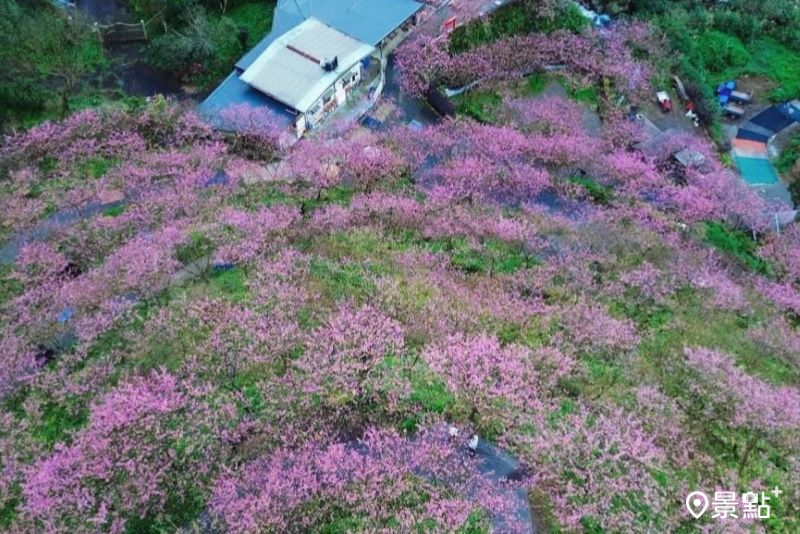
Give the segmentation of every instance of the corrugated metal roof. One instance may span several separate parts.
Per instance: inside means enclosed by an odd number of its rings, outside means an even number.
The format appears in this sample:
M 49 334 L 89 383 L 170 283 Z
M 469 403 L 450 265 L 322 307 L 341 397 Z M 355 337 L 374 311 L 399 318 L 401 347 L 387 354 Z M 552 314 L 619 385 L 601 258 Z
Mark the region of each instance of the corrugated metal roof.
M 242 81 L 301 112 L 306 112 L 340 76 L 373 51 L 373 46 L 356 40 L 343 33 L 312 18 L 303 22 L 271 43 L 240 77 Z M 320 60 L 338 58 L 338 68 L 333 71 L 325 71 L 320 65 Z
M 286 15 L 301 18 L 313 17 L 363 42 L 376 45 L 406 20 L 422 8 L 422 4 L 413 0 L 279 0 L 276 10 Z
M 236 63 L 236 67 L 243 71 L 250 67 L 269 45 L 282 35 L 307 19 L 312 17 L 356 39 L 366 43 L 376 45 L 406 20 L 422 8 L 423 4 L 413 0 L 279 0 L 273 16 L 273 25 L 270 32 Z
M 255 60 L 264 52 L 269 45 L 284 34 L 304 21 L 306 17 L 300 17 L 299 15 L 277 8 L 274 13 L 273 20 L 273 24 L 270 32 L 250 50 L 236 62 L 235 67 L 243 71 L 250 67 Z

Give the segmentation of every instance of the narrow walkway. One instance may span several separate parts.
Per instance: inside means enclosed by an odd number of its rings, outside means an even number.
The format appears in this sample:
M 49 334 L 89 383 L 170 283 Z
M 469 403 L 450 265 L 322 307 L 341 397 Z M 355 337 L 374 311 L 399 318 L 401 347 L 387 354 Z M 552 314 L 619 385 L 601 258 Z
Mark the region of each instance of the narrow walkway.
M 531 534 L 535 532 L 527 490 L 520 487 L 504 487 L 503 484 L 507 481 L 513 481 L 524 476 L 518 459 L 483 440 L 479 440 L 474 452 L 475 456 L 480 460 L 479 468 L 483 474 L 489 478 L 499 486 L 499 491 L 504 494 L 509 501 L 514 503 L 514 510 L 510 517 L 506 514 L 497 513 L 492 516 L 492 527 L 494 532 L 520 532 L 526 534 Z
M 45 218 L 32 227 L 15 235 L 0 247 L 0 265 L 14 263 L 22 248 L 26 245 L 46 240 L 54 233 L 70 226 L 82 218 L 88 218 L 107 209 L 113 208 L 124 204 L 124 200 L 116 200 L 107 203 L 93 202 L 79 209 L 65 208 Z

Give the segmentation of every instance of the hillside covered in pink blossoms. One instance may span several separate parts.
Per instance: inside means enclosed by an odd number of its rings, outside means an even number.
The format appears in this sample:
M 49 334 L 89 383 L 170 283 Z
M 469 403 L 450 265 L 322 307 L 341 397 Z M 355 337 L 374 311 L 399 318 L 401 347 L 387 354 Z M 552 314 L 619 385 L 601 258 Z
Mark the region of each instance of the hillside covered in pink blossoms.
M 640 102 L 652 96 L 652 63 L 662 46 L 656 31 L 642 23 L 620 24 L 613 33 L 591 28 L 502 38 L 457 54 L 421 31 L 395 53 L 404 93 L 422 96 L 431 84 L 454 88 L 476 81 L 502 95 L 484 121 L 462 113 L 416 130 L 394 121 L 378 132 L 345 122 L 288 144 L 265 111 L 232 109 L 241 134 L 216 133 L 189 109 L 157 97 L 140 109 L 90 109 L 7 136 L 0 145 L 0 420 L 0 530 L 11 532 L 464 532 L 798 532 L 800 523 L 800 228 L 789 224 L 777 232 L 769 215 L 777 209 L 740 180 L 701 131 L 672 131 L 658 147 L 641 148 L 647 132 L 618 102 Z M 723 521 L 689 516 L 683 502 L 690 491 L 767 491 L 778 485 L 784 493 L 771 499 L 771 518 Z M 492 477 L 466 444 L 474 436 L 520 460 L 514 477 Z M 591 105 L 570 91 L 530 92 L 530 75 L 557 63 L 561 68 L 547 83 L 597 87 L 599 97 Z M 680 165 L 673 156 L 679 149 L 702 155 L 702 165 Z M 515 516 L 521 494 L 531 518 Z

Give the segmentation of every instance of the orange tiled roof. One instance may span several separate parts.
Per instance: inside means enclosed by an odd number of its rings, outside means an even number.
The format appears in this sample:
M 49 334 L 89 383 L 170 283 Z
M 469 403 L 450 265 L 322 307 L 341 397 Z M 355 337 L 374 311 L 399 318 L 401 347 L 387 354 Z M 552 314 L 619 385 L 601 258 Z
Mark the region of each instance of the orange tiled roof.
M 767 147 L 765 143 L 750 140 L 740 139 L 737 138 L 732 141 L 733 146 L 736 151 L 741 154 L 767 154 Z

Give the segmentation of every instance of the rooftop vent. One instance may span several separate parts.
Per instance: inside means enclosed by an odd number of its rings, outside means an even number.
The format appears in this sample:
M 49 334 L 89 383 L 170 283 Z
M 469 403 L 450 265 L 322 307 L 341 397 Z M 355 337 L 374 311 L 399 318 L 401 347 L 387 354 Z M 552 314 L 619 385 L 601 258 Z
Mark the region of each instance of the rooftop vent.
M 327 72 L 331 72 L 335 71 L 338 67 L 338 56 L 334 56 L 334 58 L 329 60 L 327 58 L 320 62 L 320 66 Z

